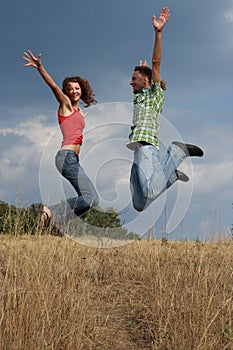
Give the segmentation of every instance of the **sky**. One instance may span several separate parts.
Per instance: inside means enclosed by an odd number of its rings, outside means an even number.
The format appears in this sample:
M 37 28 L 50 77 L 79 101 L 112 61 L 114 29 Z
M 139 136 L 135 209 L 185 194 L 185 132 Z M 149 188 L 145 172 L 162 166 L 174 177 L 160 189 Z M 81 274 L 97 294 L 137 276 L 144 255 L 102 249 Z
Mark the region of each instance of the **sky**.
M 175 184 L 163 197 L 156 201 L 148 214 L 137 215 L 131 211 L 127 220 L 136 223 L 136 227 L 142 226 L 142 231 L 154 224 L 155 236 L 166 230 L 170 239 L 198 239 L 207 240 L 229 231 L 233 221 L 233 156 L 233 125 L 232 121 L 233 95 L 233 0 L 179 1 L 126 0 L 122 3 L 106 0 L 66 1 L 56 0 L 23 0 L 19 2 L 9 0 L 1 5 L 0 35 L 1 39 L 0 76 L 1 93 L 0 98 L 1 120 L 0 131 L 1 149 L 0 175 L 1 179 L 0 200 L 12 204 L 21 203 L 25 205 L 45 201 L 48 192 L 55 201 L 68 190 L 54 167 L 54 157 L 61 144 L 61 135 L 57 125 L 57 101 L 34 68 L 24 67 L 23 52 L 29 49 L 36 55 L 42 52 L 42 63 L 59 85 L 66 76 L 80 75 L 89 80 L 99 104 L 88 109 L 84 139 L 80 157 L 81 163 L 99 191 L 103 207 L 113 206 L 120 210 L 130 204 L 129 177 L 133 154 L 125 146 L 130 127 L 133 93 L 129 84 L 133 69 L 140 59 L 146 59 L 150 63 L 153 47 L 154 33 L 152 25 L 152 15 L 158 16 L 163 5 L 169 7 L 171 16 L 163 32 L 163 44 L 161 76 L 168 82 L 160 129 L 161 144 L 166 146 L 178 136 L 185 142 L 197 144 L 205 150 L 205 157 L 184 161 L 180 168 L 188 174 L 190 181 L 186 184 Z

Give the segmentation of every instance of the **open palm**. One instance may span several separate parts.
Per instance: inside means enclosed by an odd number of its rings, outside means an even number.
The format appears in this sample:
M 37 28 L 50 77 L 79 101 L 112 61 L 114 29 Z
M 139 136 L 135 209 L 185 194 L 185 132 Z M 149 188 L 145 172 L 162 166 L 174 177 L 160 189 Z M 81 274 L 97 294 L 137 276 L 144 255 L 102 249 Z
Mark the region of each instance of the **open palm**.
M 157 16 L 153 16 L 153 25 L 155 29 L 156 30 L 160 30 L 158 31 L 162 30 L 162 29 L 168 20 L 170 16 L 170 13 L 168 8 L 166 7 L 164 7 L 161 12 L 158 18 L 155 17 Z
M 38 57 L 35 57 L 29 49 L 27 54 L 27 52 L 24 52 L 24 56 L 23 58 L 27 63 L 26 62 L 25 66 L 31 66 L 35 68 L 38 68 L 41 64 L 41 54 L 38 55 Z

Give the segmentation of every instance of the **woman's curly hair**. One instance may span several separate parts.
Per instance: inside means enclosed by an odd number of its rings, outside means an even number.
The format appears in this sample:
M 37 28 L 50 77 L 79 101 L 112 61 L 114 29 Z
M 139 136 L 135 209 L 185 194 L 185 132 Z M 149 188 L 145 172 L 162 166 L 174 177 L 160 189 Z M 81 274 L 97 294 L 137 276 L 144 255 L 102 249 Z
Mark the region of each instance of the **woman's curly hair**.
M 69 96 L 67 91 L 69 83 L 71 82 L 78 83 L 80 86 L 82 94 L 81 95 L 81 99 L 86 105 L 83 107 L 87 107 L 93 104 L 97 103 L 97 101 L 95 100 L 93 91 L 89 83 L 89 81 L 79 76 L 75 76 L 73 77 L 67 77 L 64 79 L 62 84 L 63 86 L 62 90 L 65 95 Z

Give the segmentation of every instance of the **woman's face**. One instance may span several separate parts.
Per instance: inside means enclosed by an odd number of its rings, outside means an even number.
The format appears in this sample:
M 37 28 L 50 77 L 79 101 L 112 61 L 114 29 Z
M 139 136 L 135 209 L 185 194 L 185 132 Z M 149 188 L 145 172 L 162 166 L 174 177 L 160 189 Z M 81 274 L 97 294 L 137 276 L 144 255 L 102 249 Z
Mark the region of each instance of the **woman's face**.
M 80 85 L 78 84 L 80 83 L 74 82 L 69 82 L 66 90 L 68 95 L 72 102 L 72 103 L 74 102 L 78 102 L 82 94 Z

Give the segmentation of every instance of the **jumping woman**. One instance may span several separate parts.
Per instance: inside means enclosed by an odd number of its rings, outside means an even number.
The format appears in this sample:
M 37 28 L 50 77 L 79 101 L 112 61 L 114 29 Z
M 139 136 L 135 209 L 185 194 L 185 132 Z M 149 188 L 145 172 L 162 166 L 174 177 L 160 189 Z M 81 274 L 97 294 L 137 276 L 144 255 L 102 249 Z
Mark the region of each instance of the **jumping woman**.
M 93 91 L 88 81 L 80 76 L 68 77 L 64 79 L 62 89 L 57 85 L 41 63 L 41 53 L 36 58 L 30 50 L 28 51 L 24 53 L 23 59 L 27 62 L 25 65 L 26 67 L 30 66 L 38 70 L 40 74 L 52 91 L 59 104 L 58 111 L 58 121 L 63 137 L 61 148 L 57 153 L 55 159 L 56 166 L 61 175 L 69 181 L 75 190 L 78 196 L 67 201 L 72 211 L 77 216 L 81 215 L 92 207 L 98 205 L 99 200 L 98 195 L 92 183 L 80 165 L 79 158 L 79 154 L 83 139 L 83 130 L 85 126 L 84 114 L 78 105 L 81 99 L 86 107 L 96 103 Z M 53 213 L 51 208 L 44 206 L 41 218 L 41 224 L 43 228 L 47 221 L 52 218 Z

